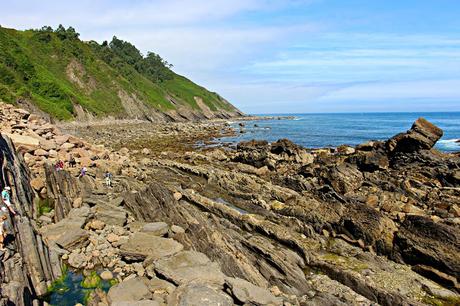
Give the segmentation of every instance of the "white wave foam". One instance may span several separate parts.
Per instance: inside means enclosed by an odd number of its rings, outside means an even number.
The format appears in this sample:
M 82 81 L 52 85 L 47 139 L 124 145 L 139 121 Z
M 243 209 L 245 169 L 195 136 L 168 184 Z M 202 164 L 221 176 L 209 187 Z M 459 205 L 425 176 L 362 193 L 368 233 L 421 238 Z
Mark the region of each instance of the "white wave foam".
M 442 143 L 455 143 L 460 145 L 460 139 L 446 139 L 444 140 L 440 140 L 437 142 Z
M 459 149 L 460 147 L 460 139 L 442 139 L 444 140 L 439 140 L 438 143 L 439 146 L 449 149 Z

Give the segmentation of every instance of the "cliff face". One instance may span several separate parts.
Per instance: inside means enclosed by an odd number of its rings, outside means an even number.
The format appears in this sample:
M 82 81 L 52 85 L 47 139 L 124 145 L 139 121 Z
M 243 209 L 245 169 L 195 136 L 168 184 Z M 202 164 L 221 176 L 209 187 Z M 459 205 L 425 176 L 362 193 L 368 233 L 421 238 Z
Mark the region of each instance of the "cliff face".
M 13 191 L 12 202 L 19 214 L 14 217 L 10 216 L 8 220 L 10 230 L 6 240 L 6 248 L 0 251 L 1 264 L 0 281 L 1 286 L 0 305 L 35 305 L 38 301 L 38 297 L 45 295 L 51 282 L 61 275 L 61 267 L 58 248 L 46 245 L 37 231 L 32 217 L 34 213 L 32 196 L 33 192 L 29 182 L 29 173 L 22 158 L 15 153 L 15 149 L 9 138 L 0 136 L 0 151 L 1 179 L 2 186 L 11 186 Z
M 152 121 L 183 121 L 216 118 L 226 118 L 242 115 L 242 113 L 222 97 L 173 72 L 168 64 L 157 55 L 149 55 L 145 57 L 131 44 L 114 38 L 113 43 L 100 45 L 94 41 L 88 42 L 79 41 L 77 33 L 63 29 L 54 31 L 50 29 L 19 31 L 0 27 L 0 99 L 6 102 L 20 105 L 30 111 L 39 112 L 59 120 L 88 120 L 105 117 L 146 119 Z

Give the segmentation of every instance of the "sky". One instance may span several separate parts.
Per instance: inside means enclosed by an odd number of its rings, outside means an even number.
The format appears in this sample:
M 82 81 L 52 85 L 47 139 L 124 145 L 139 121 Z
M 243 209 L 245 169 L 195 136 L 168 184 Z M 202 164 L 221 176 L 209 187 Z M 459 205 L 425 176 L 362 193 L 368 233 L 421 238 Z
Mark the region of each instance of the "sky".
M 44 25 L 55 27 L 59 24 L 75 27 L 83 40 L 110 41 L 114 35 L 135 45 L 145 54 L 149 51 L 155 52 L 174 65 L 174 70 L 212 91 L 217 92 L 246 113 L 362 112 L 395 111 L 460 111 L 460 0 L 197 0 L 114 0 L 46 1 L 21 0 L 11 1 L 0 0 L 0 26 L 20 29 L 39 28 Z

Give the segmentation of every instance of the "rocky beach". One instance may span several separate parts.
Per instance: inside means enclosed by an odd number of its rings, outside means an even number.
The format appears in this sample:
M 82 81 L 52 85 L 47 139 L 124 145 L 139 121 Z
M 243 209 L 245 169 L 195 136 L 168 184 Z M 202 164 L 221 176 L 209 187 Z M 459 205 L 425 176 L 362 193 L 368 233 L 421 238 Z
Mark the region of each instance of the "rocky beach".
M 52 124 L 40 117 L 8 104 L 0 103 L 0 150 L 2 186 L 12 186 L 12 204 L 19 214 L 9 217 L 11 228 L 5 249 L 1 250 L 0 305 L 52 305 L 56 286 L 70 273 L 82 274 L 82 285 L 88 290 L 83 303 L 96 305 L 460 305 L 460 155 L 442 153 L 432 148 L 443 135 L 442 130 L 422 118 L 413 123 L 412 128 L 385 141 L 370 141 L 354 147 L 342 146 L 332 149 L 306 149 L 286 139 L 271 143 L 256 140 L 239 143 L 236 148 L 217 146 L 196 146 L 197 142 L 208 144 L 216 137 L 245 131 L 233 130 L 225 120 L 159 123 L 136 121 Z M 104 175 L 108 171 L 113 174 L 113 187 L 105 186 Z M 53 167 L 58 160 L 65 162 L 62 170 Z M 80 176 L 81 167 L 87 167 L 86 175 Z M 72 167 L 68 162 L 73 158 L 77 164 Z

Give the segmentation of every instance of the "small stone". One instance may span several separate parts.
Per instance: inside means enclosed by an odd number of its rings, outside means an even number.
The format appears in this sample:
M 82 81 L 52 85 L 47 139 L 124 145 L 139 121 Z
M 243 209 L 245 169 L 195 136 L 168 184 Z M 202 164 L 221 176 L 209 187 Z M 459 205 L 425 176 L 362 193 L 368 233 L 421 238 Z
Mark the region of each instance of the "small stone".
M 449 211 L 455 216 L 453 217 L 460 217 L 460 207 L 456 204 L 455 204 L 451 206 Z
M 95 230 L 100 230 L 104 229 L 105 225 L 106 224 L 102 221 L 98 220 L 93 220 L 90 224 L 90 229 Z
M 278 286 L 274 286 L 270 288 L 271 293 L 275 296 L 280 296 L 282 293 Z
M 66 143 L 62 144 L 60 148 L 64 150 L 69 150 L 75 147 L 75 145 L 71 143 Z
M 45 183 L 43 179 L 39 177 L 32 179 L 30 183 L 33 189 L 38 192 L 45 186 Z
M 123 155 L 127 155 L 129 153 L 129 149 L 125 147 L 124 147 L 120 149 L 119 152 L 119 153 Z
M 81 206 L 83 202 L 83 199 L 80 197 L 75 199 L 74 199 L 73 203 L 73 207 L 76 208 L 82 207 Z
M 181 234 L 185 233 L 185 230 L 181 227 L 177 225 L 172 225 L 171 227 L 171 231 L 175 234 Z
M 163 222 L 155 222 L 151 223 L 147 223 L 142 227 L 141 232 L 148 233 L 157 236 L 163 236 L 167 234 L 169 229 L 169 227 L 167 223 Z
M 285 204 L 279 201 L 275 200 L 274 200 L 269 203 L 269 204 L 272 210 L 282 210 L 285 206 Z
M 45 224 L 49 224 L 52 223 L 52 219 L 50 217 L 43 215 L 41 216 L 40 216 L 38 220 L 43 223 Z
M 113 279 L 113 273 L 107 270 L 103 271 L 100 275 L 101 279 L 105 280 L 109 280 Z
M 379 200 L 378 196 L 376 195 L 369 195 L 366 201 L 366 204 L 369 206 L 373 207 L 377 207 Z
M 69 265 L 74 268 L 79 269 L 84 267 L 87 263 L 86 256 L 82 255 L 84 254 L 76 253 L 71 253 L 68 260 Z
M 42 149 L 38 149 L 34 151 L 34 155 L 37 156 L 49 156 L 49 153 L 46 151 Z
M 119 247 L 124 244 L 128 242 L 129 238 L 127 236 L 123 236 L 122 238 L 121 236 L 119 240 L 112 243 L 113 246 L 115 247 Z
M 406 213 L 411 214 L 423 215 L 426 213 L 423 210 L 411 204 L 408 203 L 403 206 L 402 211 Z
M 109 241 L 111 243 L 118 241 L 121 238 L 118 235 L 111 233 L 108 235 L 107 236 L 107 241 Z
M 178 201 L 182 198 L 182 194 L 179 192 L 175 192 L 174 191 L 173 196 L 176 201 Z
M 144 148 L 144 150 L 143 148 L 141 152 L 143 153 L 141 154 L 148 155 L 150 154 L 150 150 L 148 148 Z

